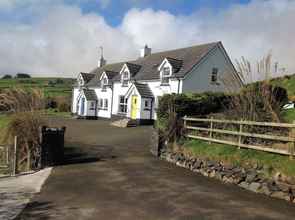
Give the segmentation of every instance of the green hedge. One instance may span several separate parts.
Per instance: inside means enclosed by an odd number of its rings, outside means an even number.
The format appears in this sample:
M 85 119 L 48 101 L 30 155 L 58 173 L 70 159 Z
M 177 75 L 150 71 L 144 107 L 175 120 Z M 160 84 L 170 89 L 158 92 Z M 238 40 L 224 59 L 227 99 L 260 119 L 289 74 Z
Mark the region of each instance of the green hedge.
M 222 93 L 218 93 L 206 92 L 207 93 L 193 94 L 168 94 L 160 97 L 157 111 L 158 123 L 159 128 L 163 128 L 167 126 L 166 124 L 168 120 L 170 111 L 174 111 L 178 118 L 185 116 L 185 115 L 190 116 L 198 116 L 207 115 L 211 113 L 216 113 L 224 111 L 225 108 L 226 107 L 230 97 Z

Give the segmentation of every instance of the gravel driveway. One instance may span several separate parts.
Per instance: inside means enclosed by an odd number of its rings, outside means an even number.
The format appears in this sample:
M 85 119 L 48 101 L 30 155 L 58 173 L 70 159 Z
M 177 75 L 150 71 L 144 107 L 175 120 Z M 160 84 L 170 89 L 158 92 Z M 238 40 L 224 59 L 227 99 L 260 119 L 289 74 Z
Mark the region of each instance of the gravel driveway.
M 67 125 L 66 140 L 66 153 L 67 157 L 66 164 L 55 168 L 43 187 L 41 193 L 36 196 L 17 219 L 82 219 L 111 220 L 116 219 L 125 220 L 149 219 L 153 220 L 162 219 L 224 219 L 228 220 L 235 219 L 295 219 L 295 206 L 284 201 L 273 199 L 259 194 L 255 194 L 235 186 L 228 185 L 196 174 L 163 161 L 159 160 L 151 155 L 148 147 L 150 139 L 151 127 L 142 127 L 122 129 L 109 126 L 109 122 L 101 120 L 96 121 L 76 120 L 70 119 L 68 120 L 52 120 L 53 125 Z

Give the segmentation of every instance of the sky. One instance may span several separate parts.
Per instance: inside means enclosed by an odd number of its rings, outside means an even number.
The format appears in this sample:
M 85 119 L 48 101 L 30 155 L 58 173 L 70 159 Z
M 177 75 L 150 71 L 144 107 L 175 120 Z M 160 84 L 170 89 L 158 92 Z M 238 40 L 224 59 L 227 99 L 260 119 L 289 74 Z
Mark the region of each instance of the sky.
M 273 63 L 278 62 L 280 69 L 286 69 L 286 73 L 295 73 L 295 30 L 294 26 L 295 18 L 295 0 L 0 0 L 0 74 L 14 74 L 18 72 L 23 72 L 41 76 L 75 77 L 79 72 L 88 72 L 96 67 L 100 55 L 99 47 L 104 46 L 104 56 L 108 63 L 138 58 L 140 48 L 147 44 L 152 48 L 152 52 L 155 52 L 200 44 L 210 42 L 221 41 L 226 49 L 233 62 L 243 56 L 254 63 L 271 51 L 273 58 Z

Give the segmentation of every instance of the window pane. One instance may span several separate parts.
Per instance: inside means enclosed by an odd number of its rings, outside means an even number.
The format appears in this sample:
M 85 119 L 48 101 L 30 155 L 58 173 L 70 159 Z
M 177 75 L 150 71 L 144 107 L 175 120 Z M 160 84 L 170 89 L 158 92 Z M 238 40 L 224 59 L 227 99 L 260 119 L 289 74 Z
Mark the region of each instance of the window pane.
M 169 78 L 167 77 L 162 77 L 162 84 L 168 84 L 169 82 Z
M 211 80 L 213 82 L 217 82 L 217 80 L 218 68 L 214 68 L 212 69 Z

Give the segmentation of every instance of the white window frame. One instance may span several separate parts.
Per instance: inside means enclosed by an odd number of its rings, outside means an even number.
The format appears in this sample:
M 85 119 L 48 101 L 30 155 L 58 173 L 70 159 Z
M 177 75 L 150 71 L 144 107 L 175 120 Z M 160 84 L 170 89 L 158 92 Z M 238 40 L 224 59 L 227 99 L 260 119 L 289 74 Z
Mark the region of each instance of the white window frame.
M 101 85 L 102 91 L 106 91 L 107 85 L 108 85 L 108 81 L 107 77 L 103 77 L 101 81 Z
M 212 67 L 211 78 L 211 83 L 214 84 L 218 84 L 218 75 L 219 69 L 215 67 L 213 69 Z
M 171 74 L 171 68 L 169 67 L 164 67 L 161 72 L 162 72 L 161 77 L 161 84 L 164 85 L 169 85 L 170 79 L 169 81 Z
M 103 99 L 98 99 L 98 109 L 103 109 Z
M 123 114 L 127 114 L 127 111 L 128 99 L 121 95 L 119 97 L 119 106 L 118 113 Z M 124 101 L 122 102 L 121 102 L 123 97 Z
M 104 99 L 104 109 L 107 110 L 108 110 L 108 99 Z
M 90 107 L 89 110 L 95 110 L 95 102 L 91 101 L 90 103 Z
M 124 70 L 126 71 L 122 72 L 122 78 L 121 76 L 122 85 L 123 87 L 127 87 L 129 82 L 129 74 L 128 70 Z

